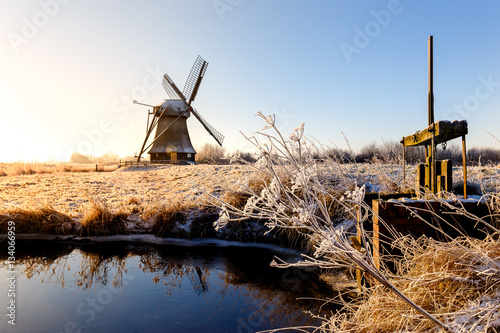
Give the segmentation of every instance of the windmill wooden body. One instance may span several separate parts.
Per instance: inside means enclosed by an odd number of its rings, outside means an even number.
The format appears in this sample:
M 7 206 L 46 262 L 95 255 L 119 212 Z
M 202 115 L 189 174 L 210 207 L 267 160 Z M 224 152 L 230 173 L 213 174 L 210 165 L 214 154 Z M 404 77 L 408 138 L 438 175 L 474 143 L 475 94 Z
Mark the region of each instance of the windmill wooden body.
M 183 91 L 181 92 L 169 76 L 165 73 L 163 79 L 162 84 L 169 97 L 157 105 L 153 106 L 153 110 L 148 113 L 148 123 L 145 139 L 136 160 L 140 161 L 142 154 L 149 149 L 148 153 L 152 162 L 171 163 L 194 163 L 196 152 L 192 145 L 189 134 L 187 124 L 187 120 L 192 113 L 220 146 L 224 140 L 224 136 L 214 129 L 191 105 L 195 98 L 207 67 L 208 63 L 199 56 L 198 56 L 188 77 Z M 152 133 L 156 128 L 155 137 L 151 143 L 147 144 Z M 133 102 L 137 104 L 148 105 L 135 101 Z

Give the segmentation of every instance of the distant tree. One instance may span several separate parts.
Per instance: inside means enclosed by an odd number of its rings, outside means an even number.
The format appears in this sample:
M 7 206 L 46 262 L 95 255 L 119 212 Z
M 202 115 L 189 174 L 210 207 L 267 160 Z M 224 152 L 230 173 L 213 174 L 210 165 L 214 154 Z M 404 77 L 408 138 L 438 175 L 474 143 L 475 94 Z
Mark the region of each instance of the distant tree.
M 416 146 L 412 147 L 405 147 L 405 162 L 411 164 L 416 164 L 425 162 L 425 148 L 422 146 Z
M 103 164 L 118 163 L 120 159 L 120 157 L 116 154 L 115 154 L 111 151 L 109 151 L 104 154 L 100 156 L 95 159 L 98 164 Z
M 205 143 L 202 147 L 198 149 L 196 156 L 196 161 L 200 163 L 211 163 L 216 164 L 222 162 L 225 155 L 225 148 L 211 143 Z
M 388 141 L 383 141 L 382 146 L 378 150 L 379 158 L 382 162 L 392 164 L 400 164 L 402 160 L 402 146 L 399 142 L 392 140 Z
M 378 156 L 380 157 L 380 149 L 375 142 L 373 142 L 364 146 L 363 146 L 358 154 L 356 154 L 355 160 L 360 163 L 369 162 L 373 161 L 374 158 Z
M 483 165 L 490 163 L 496 163 L 500 162 L 500 150 L 491 148 L 472 148 L 467 150 L 467 159 L 469 163 L 476 164 L 480 163 Z
M 231 154 L 231 163 L 237 163 L 242 161 L 240 160 L 242 160 L 249 163 L 253 163 L 256 161 L 255 154 L 256 153 L 246 152 L 242 152 L 238 150 L 235 153 Z
M 318 161 L 331 160 L 340 163 L 349 163 L 353 162 L 352 158 L 349 151 L 337 148 L 338 147 L 320 146 L 312 150 L 313 158 Z
M 88 156 L 81 154 L 77 152 L 73 152 L 70 158 L 70 162 L 72 163 L 79 164 L 89 164 L 94 163 L 90 156 Z

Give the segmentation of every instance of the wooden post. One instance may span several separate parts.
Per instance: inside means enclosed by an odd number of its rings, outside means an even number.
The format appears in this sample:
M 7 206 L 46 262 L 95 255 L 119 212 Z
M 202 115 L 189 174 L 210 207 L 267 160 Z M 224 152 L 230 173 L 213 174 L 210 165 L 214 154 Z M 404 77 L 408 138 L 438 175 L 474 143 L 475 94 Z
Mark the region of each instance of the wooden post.
M 466 146 L 465 135 L 463 135 L 462 138 L 463 159 L 463 173 L 464 181 L 463 179 L 464 187 L 464 199 L 467 199 L 467 175 L 466 156 Z
M 352 236 L 350 237 L 353 244 L 356 250 L 362 252 L 367 250 L 363 248 L 363 241 L 362 237 L 364 237 L 362 230 L 360 226 L 360 223 L 362 223 L 361 218 L 361 209 L 358 205 L 356 208 L 357 214 L 357 232 L 356 236 Z M 366 276 L 359 267 L 356 270 L 356 279 L 359 290 L 362 291 L 365 287 L 367 282 L 366 280 Z
M 403 185 L 405 185 L 406 178 L 405 165 L 405 147 L 403 143 L 402 146 L 402 156 L 403 162 L 402 160 L 403 166 Z
M 431 160 L 431 165 L 429 166 L 430 170 L 430 188 L 432 193 L 435 194 L 437 193 L 437 188 L 436 183 L 437 179 L 436 174 L 436 169 L 435 148 L 435 124 L 433 123 L 432 129 L 432 133 L 431 150 L 430 148 L 431 153 L 431 157 L 430 162 Z
M 373 248 L 372 252 L 373 260 L 377 268 L 380 269 L 380 241 L 379 218 L 379 208 L 380 204 L 379 200 L 373 200 L 372 204 L 373 214 Z

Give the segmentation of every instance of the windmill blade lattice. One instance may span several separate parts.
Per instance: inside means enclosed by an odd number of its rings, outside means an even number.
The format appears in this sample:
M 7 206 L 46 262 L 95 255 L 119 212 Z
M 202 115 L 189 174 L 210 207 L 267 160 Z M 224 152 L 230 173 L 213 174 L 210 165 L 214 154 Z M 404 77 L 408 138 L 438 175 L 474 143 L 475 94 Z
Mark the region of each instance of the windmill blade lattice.
M 168 75 L 166 72 L 163 77 L 162 84 L 170 99 L 180 100 L 184 100 L 186 103 L 186 100 L 184 96 L 172 80 Z
M 192 112 L 195 116 L 209 133 L 217 142 L 221 147 L 224 139 L 224 135 L 223 135 L 210 125 L 194 108 L 192 108 Z
M 204 76 L 206 70 L 208 66 L 208 62 L 205 61 L 199 54 L 190 72 L 183 90 L 183 94 L 189 106 L 195 98 L 198 91 L 199 86 Z

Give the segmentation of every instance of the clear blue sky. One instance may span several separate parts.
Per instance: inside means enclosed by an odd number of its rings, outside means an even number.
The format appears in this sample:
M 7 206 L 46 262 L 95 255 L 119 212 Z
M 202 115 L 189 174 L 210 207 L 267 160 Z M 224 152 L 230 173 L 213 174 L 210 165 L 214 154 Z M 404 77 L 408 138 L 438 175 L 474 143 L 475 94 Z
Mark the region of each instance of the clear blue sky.
M 500 137 L 500 3 L 491 1 L 394 1 L 204 0 L 154 1 L 27 0 L 23 1 L 3 1 L 0 5 L 0 119 L 1 161 L 44 159 L 67 160 L 73 150 L 98 156 L 110 150 L 122 156 L 131 155 L 140 148 L 145 132 L 147 108 L 131 104 L 133 98 L 153 105 L 167 97 L 159 82 L 166 71 L 179 86 L 183 85 L 198 53 L 210 63 L 194 106 L 211 124 L 226 136 L 225 145 L 228 151 L 249 149 L 239 131 L 249 134 L 260 129 L 263 123 L 253 115 L 260 110 L 266 114 L 276 114 L 279 127 L 288 133 L 304 121 L 306 133 L 324 143 L 332 142 L 342 148 L 346 147 L 341 131 L 347 136 L 353 148 L 384 140 L 397 140 L 427 126 L 427 37 L 434 35 L 434 57 L 435 119 L 466 119 L 469 123 L 468 146 L 500 146 L 486 131 Z M 194 147 L 213 141 L 193 116 L 187 121 Z

